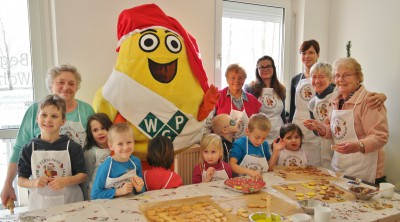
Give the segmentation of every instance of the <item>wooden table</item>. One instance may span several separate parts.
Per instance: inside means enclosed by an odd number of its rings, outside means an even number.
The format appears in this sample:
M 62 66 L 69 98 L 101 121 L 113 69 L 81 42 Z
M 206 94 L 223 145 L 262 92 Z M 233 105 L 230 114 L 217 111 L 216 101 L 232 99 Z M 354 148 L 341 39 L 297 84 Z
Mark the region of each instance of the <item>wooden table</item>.
M 239 193 L 226 188 L 222 180 L 208 183 L 184 186 L 174 189 L 152 191 L 133 196 L 134 195 L 108 200 L 99 200 L 88 202 L 80 202 L 41 210 L 37 210 L 23 213 L 19 215 L 20 221 L 69 221 L 73 222 L 84 221 L 145 221 L 145 218 L 138 208 L 139 204 L 154 201 L 158 201 L 178 199 L 198 196 L 211 195 L 213 200 L 218 203 L 222 200 L 229 198 L 239 198 L 245 194 Z M 360 221 L 364 222 L 373 221 L 400 221 L 400 194 L 395 193 L 393 199 L 384 199 L 376 196 L 371 200 L 367 202 L 356 200 L 329 204 L 334 211 L 334 217 L 332 221 Z M 275 185 L 290 183 L 297 183 L 300 181 L 287 181 L 272 172 L 262 175 L 267 184 L 262 191 L 270 193 L 288 202 L 288 204 L 294 204 L 300 211 L 301 209 L 297 202 L 288 198 L 280 192 L 271 187 Z M 374 206 L 383 204 L 393 205 L 393 208 L 375 209 Z M 341 186 L 345 187 L 348 182 L 344 178 L 334 182 Z M 291 215 L 285 215 L 285 221 L 291 221 Z M 245 218 L 241 221 L 248 221 Z

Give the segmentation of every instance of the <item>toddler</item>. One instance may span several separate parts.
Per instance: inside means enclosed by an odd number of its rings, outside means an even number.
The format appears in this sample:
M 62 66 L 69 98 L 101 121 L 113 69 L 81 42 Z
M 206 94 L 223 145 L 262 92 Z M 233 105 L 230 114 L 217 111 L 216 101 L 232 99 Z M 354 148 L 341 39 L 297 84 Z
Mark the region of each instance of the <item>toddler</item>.
M 87 137 L 87 143 L 84 148 L 84 152 L 85 162 L 87 173 L 87 180 L 83 185 L 83 189 L 84 199 L 86 200 L 90 199 L 90 195 L 93 184 L 99 165 L 109 156 L 111 151 L 108 147 L 108 130 L 111 126 L 112 122 L 106 114 L 102 113 L 97 113 L 90 116 L 88 120 L 86 131 Z
M 234 138 L 235 134 L 239 132 L 238 121 L 233 120 L 228 114 L 219 114 L 213 118 L 211 124 L 213 132 L 221 137 L 224 154 L 224 158 L 223 160 L 228 163 L 229 161 L 229 153 L 232 147 L 233 141 L 234 143 Z
M 219 180 L 224 180 L 232 177 L 232 170 L 229 164 L 223 161 L 223 149 L 221 139 L 218 135 L 211 133 L 203 136 L 202 140 L 200 142 L 200 155 L 199 162 L 194 168 L 192 182 L 194 184 L 203 182 L 207 182 Z
M 174 160 L 174 149 L 172 141 L 168 137 L 162 136 L 157 136 L 149 141 L 148 147 L 147 160 L 148 164 L 149 162 L 150 169 L 144 171 L 143 177 L 147 191 L 154 190 L 162 189 L 175 188 L 183 185 L 181 177 L 170 169 Z
M 142 169 L 140 160 L 136 156 L 131 155 L 134 149 L 134 136 L 131 127 L 126 123 L 118 123 L 111 126 L 108 132 L 108 146 L 114 153 L 113 157 L 108 157 L 99 167 L 97 173 L 92 189 L 91 194 L 91 199 L 108 199 L 132 193 L 134 188 L 137 193 L 144 192 L 144 183 L 142 179 Z

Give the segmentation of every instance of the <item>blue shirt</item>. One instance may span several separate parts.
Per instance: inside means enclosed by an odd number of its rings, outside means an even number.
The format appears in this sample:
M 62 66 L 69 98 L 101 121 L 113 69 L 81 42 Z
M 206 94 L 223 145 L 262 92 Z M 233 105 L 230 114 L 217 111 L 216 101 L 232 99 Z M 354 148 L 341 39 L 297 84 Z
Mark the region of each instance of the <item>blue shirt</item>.
M 269 146 L 267 142 L 268 141 L 264 141 L 262 145 L 257 147 L 255 147 L 248 139 L 248 153 L 247 153 L 246 144 L 247 136 L 244 136 L 234 141 L 232 149 L 230 151 L 230 158 L 234 158 L 238 160 L 237 164 L 240 165 L 243 159 L 246 154 L 253 156 L 259 157 L 263 157 L 265 153 L 265 155 L 267 161 L 270 159 L 271 155 L 269 151 Z M 263 155 L 263 153 L 261 149 L 262 146 L 264 153 Z
M 91 200 L 98 199 L 113 199 L 115 195 L 116 189 L 114 188 L 108 188 L 110 189 L 105 188 L 106 181 L 108 174 L 110 166 L 111 161 L 113 161 L 112 164 L 109 177 L 111 178 L 115 178 L 119 177 L 123 175 L 128 171 L 134 169 L 134 167 L 130 160 L 134 162 L 136 166 L 136 175 L 143 179 L 141 161 L 136 157 L 132 155 L 129 160 L 125 162 L 119 162 L 112 159 L 112 157 L 107 158 L 99 167 L 97 173 L 96 177 L 93 184 L 91 195 Z M 145 191 L 145 187 L 144 185 L 140 193 Z

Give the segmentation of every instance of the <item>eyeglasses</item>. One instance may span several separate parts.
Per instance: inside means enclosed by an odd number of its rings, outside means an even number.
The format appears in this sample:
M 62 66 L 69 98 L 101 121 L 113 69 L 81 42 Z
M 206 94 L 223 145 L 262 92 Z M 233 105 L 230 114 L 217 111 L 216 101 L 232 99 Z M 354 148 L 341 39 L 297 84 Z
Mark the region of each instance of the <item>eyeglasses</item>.
M 256 67 L 260 70 L 270 70 L 274 67 L 272 65 L 268 65 L 266 66 L 262 66 Z
M 235 126 L 236 124 L 236 120 L 232 119 L 230 119 L 229 125 L 224 126 L 224 128 L 231 126 Z
M 347 73 L 342 75 L 336 74 L 335 73 L 334 78 L 337 79 L 342 78 L 343 79 L 347 79 L 351 76 L 356 75 L 354 74 L 349 74 Z

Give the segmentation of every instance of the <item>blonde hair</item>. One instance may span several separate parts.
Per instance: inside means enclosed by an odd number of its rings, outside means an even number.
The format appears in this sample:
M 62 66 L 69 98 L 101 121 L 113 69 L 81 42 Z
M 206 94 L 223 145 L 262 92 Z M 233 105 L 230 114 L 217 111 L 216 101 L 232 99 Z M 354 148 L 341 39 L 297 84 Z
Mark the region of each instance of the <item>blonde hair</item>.
M 201 172 L 203 169 L 203 165 L 204 161 L 203 154 L 204 150 L 211 146 L 214 146 L 218 148 L 221 154 L 221 158 L 219 159 L 223 160 L 224 156 L 223 148 L 222 143 L 221 137 L 216 134 L 212 133 L 209 133 L 204 135 L 200 142 L 200 149 L 199 162 Z
M 247 74 L 243 67 L 242 67 L 238 64 L 230 64 L 227 68 L 225 72 L 225 76 L 226 78 L 228 77 L 228 73 L 233 72 L 241 74 L 243 74 L 244 78 L 247 78 Z
M 248 125 L 248 128 L 251 133 L 254 129 L 258 129 L 262 131 L 268 131 L 268 133 L 271 129 L 271 123 L 267 116 L 263 113 L 259 113 L 257 114 L 253 114 L 250 118 Z
M 112 143 L 115 138 L 116 135 L 119 134 L 121 135 L 122 134 L 133 138 L 134 140 L 134 134 L 132 129 L 129 125 L 128 123 L 116 123 L 111 126 L 108 131 L 108 142 L 111 143 Z
M 358 83 L 362 83 L 363 81 L 363 74 L 361 66 L 359 62 L 355 59 L 351 57 L 343 57 L 345 58 L 340 58 L 335 61 L 333 65 L 334 69 L 334 72 L 336 72 L 336 70 L 339 66 L 343 65 L 344 66 L 353 68 L 355 71 L 355 75 L 359 78 L 360 82 Z

